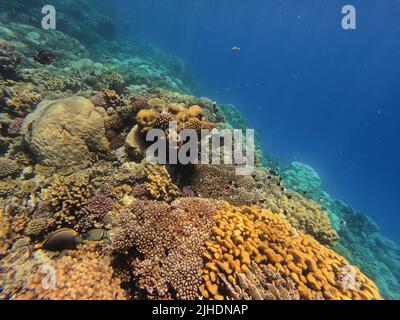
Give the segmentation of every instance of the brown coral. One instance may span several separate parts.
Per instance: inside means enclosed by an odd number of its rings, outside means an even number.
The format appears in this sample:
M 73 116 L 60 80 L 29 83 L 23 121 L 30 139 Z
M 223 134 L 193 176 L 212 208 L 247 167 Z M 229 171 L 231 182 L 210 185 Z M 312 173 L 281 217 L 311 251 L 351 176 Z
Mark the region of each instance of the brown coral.
M 234 166 L 201 165 L 195 165 L 193 172 L 186 174 L 187 183 L 195 193 L 199 196 L 206 198 L 225 200 L 232 204 L 239 205 L 250 204 L 254 204 L 258 202 L 261 196 L 255 187 L 254 182 L 250 176 L 240 176 L 236 175 Z
M 264 265 L 259 266 L 252 261 L 248 269 L 247 269 L 242 273 L 237 273 L 237 283 L 231 283 L 226 277 L 226 276 L 220 273 L 219 275 L 227 292 L 228 297 L 234 300 L 300 300 L 300 295 L 293 281 L 288 278 L 283 278 L 279 273 L 275 273 L 271 271 Z M 207 295 L 205 298 L 209 297 L 208 292 L 203 284 L 201 288 L 202 292 Z

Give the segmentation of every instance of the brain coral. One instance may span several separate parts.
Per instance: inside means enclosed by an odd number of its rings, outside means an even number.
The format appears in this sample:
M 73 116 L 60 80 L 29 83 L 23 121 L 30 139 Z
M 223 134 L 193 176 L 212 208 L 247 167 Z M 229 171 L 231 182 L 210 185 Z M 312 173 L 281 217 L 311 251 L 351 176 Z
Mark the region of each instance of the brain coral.
M 381 299 L 376 285 L 355 267 L 351 266 L 347 260 L 330 249 L 317 242 L 314 238 L 296 231 L 281 215 L 273 214 L 266 210 L 253 206 L 235 207 L 231 206 L 227 209 L 219 211 L 215 216 L 216 225 L 212 230 L 213 236 L 206 243 L 208 249 L 204 253 L 205 265 L 203 272 L 203 283 L 200 287 L 201 294 L 206 298 L 223 299 L 228 297 L 226 286 L 218 275 L 223 274 L 232 286 L 239 284 L 239 275 L 248 271 L 252 260 L 263 268 L 267 267 L 271 272 L 275 272 L 295 283 L 301 299 Z
M 29 147 L 40 162 L 45 165 L 60 167 L 75 165 L 73 166 L 85 167 L 89 165 L 91 157 L 90 151 L 105 150 L 109 150 L 109 144 L 105 136 L 104 122 L 102 117 L 90 101 L 82 97 L 73 97 L 54 101 L 44 101 L 38 105 L 37 109 L 27 117 L 24 121 L 22 130 L 23 136 Z

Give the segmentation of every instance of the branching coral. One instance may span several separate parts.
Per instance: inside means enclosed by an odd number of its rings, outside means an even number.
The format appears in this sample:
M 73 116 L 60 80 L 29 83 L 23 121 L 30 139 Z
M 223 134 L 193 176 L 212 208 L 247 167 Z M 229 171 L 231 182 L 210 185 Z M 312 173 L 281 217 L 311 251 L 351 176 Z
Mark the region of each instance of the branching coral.
M 161 165 L 150 165 L 150 164 L 145 167 L 145 171 L 147 176 L 147 181 L 145 186 L 150 195 L 155 199 L 159 200 L 170 201 L 177 197 L 180 193 L 178 188 L 172 181 L 169 173 L 166 167 Z
M 85 206 L 88 198 L 90 197 L 91 193 L 89 186 L 89 175 L 83 172 L 79 172 L 68 176 L 56 176 L 54 181 L 51 186 L 44 190 L 43 195 L 44 200 L 48 201 L 57 212 L 56 217 L 58 225 L 64 223 L 71 224 L 75 222 L 81 209 Z
M 19 167 L 16 161 L 14 161 L 14 160 L 2 157 L 1 159 L 0 157 L 0 177 L 5 177 L 10 176 L 14 174 L 18 171 Z
M 285 279 L 279 273 L 275 273 L 271 271 L 264 265 L 259 266 L 252 261 L 248 268 L 242 273 L 237 273 L 237 283 L 230 283 L 226 276 L 220 273 L 219 275 L 227 292 L 228 297 L 234 300 L 300 300 L 300 295 L 293 281 L 289 278 Z M 204 284 L 200 289 L 203 294 L 208 298 L 209 294 Z M 213 273 L 212 277 L 216 277 L 215 273 Z M 222 296 L 218 298 L 223 298 Z
M 113 209 L 114 204 L 112 199 L 104 194 L 97 194 L 89 199 L 87 202 L 86 206 L 86 210 L 91 214 L 99 218 L 103 218 L 107 213 Z
M 136 201 L 130 209 L 125 208 L 119 211 L 116 217 L 117 227 L 110 232 L 110 237 L 114 248 L 118 251 L 130 253 L 130 264 L 134 274 L 138 279 L 139 288 L 144 290 L 143 295 L 148 298 L 164 298 L 195 299 L 197 295 L 197 290 L 200 283 L 200 270 L 202 266 L 201 255 L 204 249 L 204 241 L 209 237 L 211 228 L 213 223 L 211 217 L 221 206 L 220 202 L 196 198 L 187 198 L 174 201 L 171 206 L 164 202 L 148 201 Z
M 251 207 L 230 207 L 229 209 L 220 211 L 215 215 L 216 225 L 212 230 L 213 237 L 206 242 L 208 250 L 204 252 L 205 264 L 203 275 L 204 286 L 200 287 L 204 295 L 216 299 L 226 298 L 223 282 L 215 275 L 222 273 L 232 285 L 239 284 L 239 274 L 248 271 L 252 261 L 261 266 L 265 266 L 272 272 L 280 273 L 283 278 L 288 277 L 295 283 L 301 299 L 314 299 L 319 296 L 328 299 L 381 299 L 376 285 L 355 267 L 351 266 L 347 260 L 319 243 L 314 239 L 297 231 L 281 216 L 255 206 Z M 341 272 L 350 268 L 354 273 L 344 281 Z
M 0 257 L 6 254 L 11 247 L 14 242 L 23 235 L 24 230 L 29 219 L 26 211 L 21 206 L 17 204 L 11 203 L 3 198 L 0 198 L 0 251 Z
M 216 128 L 215 124 L 202 120 L 197 119 L 199 118 L 190 118 L 189 120 L 179 125 L 178 129 L 181 130 L 185 129 L 189 129 L 194 130 L 199 134 L 201 133 L 201 130 L 211 130 L 215 128 Z

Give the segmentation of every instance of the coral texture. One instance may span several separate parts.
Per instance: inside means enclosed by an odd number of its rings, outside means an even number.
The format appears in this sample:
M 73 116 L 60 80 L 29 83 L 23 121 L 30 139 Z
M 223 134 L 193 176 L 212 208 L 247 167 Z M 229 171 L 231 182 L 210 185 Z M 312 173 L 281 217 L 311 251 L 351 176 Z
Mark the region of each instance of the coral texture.
M 213 223 L 211 218 L 221 205 L 217 202 L 209 200 L 196 198 L 178 199 L 170 205 L 164 202 L 150 201 L 135 201 L 131 208 L 124 208 L 117 213 L 116 220 L 117 224 L 110 234 L 111 241 L 115 250 L 129 254 L 130 267 L 138 280 L 139 287 L 143 290 L 144 297 L 151 298 L 164 298 L 195 299 L 198 295 L 198 287 L 201 281 L 200 272 L 203 263 L 201 255 L 205 248 L 203 243 L 210 235 L 210 230 Z
M 239 274 L 248 271 L 252 261 L 261 266 L 266 266 L 270 271 L 280 273 L 282 277 L 288 277 L 295 283 L 301 299 L 315 299 L 321 297 L 328 299 L 381 299 L 375 284 L 359 271 L 357 267 L 351 266 L 347 260 L 336 253 L 320 244 L 314 239 L 297 231 L 281 216 L 256 207 L 230 207 L 226 210 L 219 211 L 214 217 L 216 225 L 212 230 L 213 237 L 206 242 L 207 246 L 204 256 L 206 264 L 203 270 L 203 284 L 199 289 L 205 297 L 216 299 L 226 298 L 223 282 L 217 275 L 221 272 L 233 286 L 239 283 Z M 340 277 L 341 273 L 349 270 L 348 276 Z
M 89 165 L 91 157 L 91 151 L 102 150 L 109 150 L 109 144 L 105 137 L 104 122 L 101 116 L 96 110 L 90 101 L 81 97 L 73 97 L 71 98 L 53 101 L 45 101 L 40 104 L 35 111 L 24 120 L 22 132 L 25 140 L 40 163 L 47 165 L 60 167 L 73 165 L 84 167 Z
M 38 273 L 34 274 L 29 280 L 23 293 L 18 296 L 18 299 L 41 300 L 122 300 L 126 299 L 126 295 L 124 291 L 120 286 L 120 281 L 114 276 L 110 258 L 106 257 L 95 251 L 81 249 L 75 252 L 70 252 L 66 255 L 60 258 L 54 265 L 55 275 L 55 288 L 43 288 L 42 282 L 44 278 L 44 274 Z
M 169 173 L 165 166 L 159 165 L 147 165 L 145 170 L 147 177 L 147 181 L 145 185 L 147 190 L 153 198 L 159 200 L 170 201 L 177 197 L 180 193 L 178 188 L 172 181 Z

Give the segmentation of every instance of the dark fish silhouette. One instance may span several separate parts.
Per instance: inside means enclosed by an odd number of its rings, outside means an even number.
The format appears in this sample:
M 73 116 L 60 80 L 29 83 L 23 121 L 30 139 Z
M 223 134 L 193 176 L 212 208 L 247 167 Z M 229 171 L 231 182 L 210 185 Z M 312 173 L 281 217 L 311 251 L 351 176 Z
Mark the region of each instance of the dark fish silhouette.
M 47 65 L 51 64 L 55 59 L 56 58 L 54 54 L 48 51 L 44 50 L 40 52 L 39 51 L 38 55 L 33 57 L 33 58 L 35 61 L 41 63 L 39 64 Z

